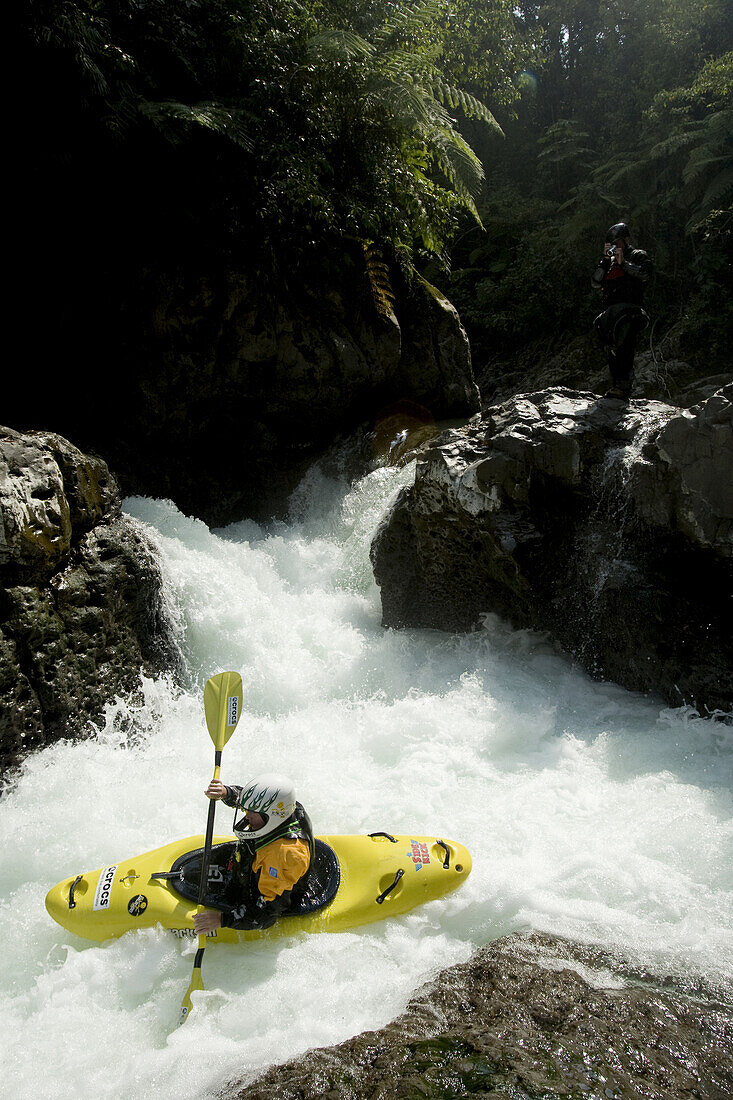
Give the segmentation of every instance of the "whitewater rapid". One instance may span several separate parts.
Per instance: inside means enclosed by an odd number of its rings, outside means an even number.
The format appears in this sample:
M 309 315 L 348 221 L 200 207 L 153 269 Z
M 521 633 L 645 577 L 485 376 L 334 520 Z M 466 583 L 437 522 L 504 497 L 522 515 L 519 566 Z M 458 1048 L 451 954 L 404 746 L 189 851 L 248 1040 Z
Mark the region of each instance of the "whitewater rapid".
M 136 702 L 117 701 L 89 741 L 57 744 L 29 758 L 0 804 L 3 964 L 0 968 L 0 1075 L 6 1094 L 17 1098 L 139 1096 L 190 1100 L 214 1096 L 231 1079 L 248 1078 L 313 1046 L 335 1043 L 394 1018 L 423 981 L 504 932 L 529 927 L 603 945 L 635 965 L 730 987 L 733 982 L 733 729 L 587 678 L 537 636 L 511 630 L 491 616 L 474 635 L 384 631 L 368 557 L 372 535 L 392 496 L 414 476 L 411 467 L 378 469 L 352 486 L 314 468 L 291 500 L 291 521 L 263 527 L 247 521 L 216 532 L 165 502 L 135 498 L 124 509 L 152 536 L 161 556 L 169 614 L 184 658 L 188 687 L 185 691 L 164 680 L 146 681 Z M 203 972 L 205 987 L 185 1028 L 174 1027 L 191 972 L 192 947 L 163 932 L 139 932 L 101 946 L 76 939 L 50 921 L 42 902 L 54 882 L 204 829 L 213 749 L 203 721 L 202 690 L 207 677 L 226 668 L 242 673 L 246 711 L 225 751 L 221 777 L 234 783 L 265 769 L 291 774 L 318 833 L 391 831 L 441 834 L 466 843 L 473 854 L 473 874 L 460 890 L 407 916 L 352 932 L 206 950 Z M 229 811 L 218 809 L 217 831 L 228 831 Z

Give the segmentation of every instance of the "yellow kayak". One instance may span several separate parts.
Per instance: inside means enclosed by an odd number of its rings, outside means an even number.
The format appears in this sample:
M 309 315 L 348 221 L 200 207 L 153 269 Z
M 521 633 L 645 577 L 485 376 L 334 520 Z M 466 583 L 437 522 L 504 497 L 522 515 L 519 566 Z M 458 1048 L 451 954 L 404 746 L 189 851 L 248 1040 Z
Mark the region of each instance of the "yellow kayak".
M 367 835 L 318 836 L 311 886 L 296 910 L 286 913 L 268 930 L 243 931 L 221 928 L 207 935 L 207 942 L 235 943 L 302 932 L 338 932 L 404 913 L 418 905 L 454 890 L 467 878 L 471 870 L 471 855 L 462 844 L 434 837 L 378 833 Z M 136 929 L 160 926 L 180 937 L 194 937 L 193 917 L 196 912 L 204 836 L 192 836 L 129 859 L 61 881 L 49 891 L 45 901 L 48 912 L 63 928 L 89 940 L 103 941 Z M 225 881 L 225 869 L 237 843 L 233 836 L 214 837 L 205 904 L 215 906 L 218 886 Z

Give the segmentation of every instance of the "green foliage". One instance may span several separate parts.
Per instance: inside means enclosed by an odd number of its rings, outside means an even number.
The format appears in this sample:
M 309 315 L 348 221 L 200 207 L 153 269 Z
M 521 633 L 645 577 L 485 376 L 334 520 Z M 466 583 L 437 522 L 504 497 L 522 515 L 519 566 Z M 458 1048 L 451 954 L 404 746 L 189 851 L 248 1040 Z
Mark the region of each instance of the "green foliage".
M 492 114 L 476 95 L 458 86 L 444 66 L 447 0 L 376 0 L 346 5 L 337 0 L 88 0 L 31 0 L 26 23 L 30 80 L 36 94 L 23 121 L 27 130 L 45 129 L 48 136 L 30 172 L 54 171 L 71 196 L 81 194 L 90 178 L 104 179 L 110 210 L 99 209 L 130 248 L 176 249 L 185 234 L 190 248 L 213 248 L 233 257 L 242 249 L 261 269 L 286 275 L 300 259 L 329 248 L 340 238 L 381 241 L 409 264 L 420 253 L 444 254 L 462 208 L 478 219 L 476 200 L 483 177 L 482 164 L 457 125 L 462 118 L 500 130 Z M 135 181 L 150 180 L 142 195 Z M 498 10 L 505 0 L 489 0 Z
M 31 0 L 25 5 L 19 128 L 34 139 L 19 160 L 21 223 L 28 226 L 28 250 L 42 266 L 61 256 L 70 287 L 74 276 L 114 296 L 162 261 L 192 264 L 205 255 L 214 268 L 247 269 L 280 287 L 309 284 L 310 274 L 337 269 L 345 249 L 360 263 L 366 241 L 367 277 L 378 309 L 389 306 L 387 290 L 369 256 L 424 269 L 458 305 L 472 337 L 476 362 L 512 354 L 539 335 L 586 333 L 597 304 L 586 287 L 607 224 L 620 218 L 631 221 L 636 241 L 653 253 L 657 274 L 649 302 L 661 327 L 693 314 L 710 333 L 730 324 L 729 263 L 732 188 L 733 30 L 728 0 L 222 0 Z
M 357 151 L 350 146 L 354 133 L 370 143 L 371 165 L 358 156 L 362 175 L 376 172 L 382 189 L 386 184 L 390 193 L 381 195 L 387 204 L 372 214 L 371 222 L 358 218 L 376 236 L 389 240 L 395 249 L 410 250 L 410 237 L 417 238 L 425 251 L 438 253 L 443 250 L 456 208 L 462 206 L 478 220 L 475 198 L 484 175 L 479 159 L 458 130 L 449 110 L 459 110 L 465 118 L 477 119 L 500 130 L 490 110 L 474 96 L 448 82 L 432 59 L 438 36 L 433 28 L 443 0 L 426 0 L 414 5 L 396 5 L 358 35 L 352 28 L 338 27 L 320 31 L 306 43 L 310 77 L 321 90 L 322 101 L 338 113 L 331 121 L 339 136 L 339 146 L 331 151 L 339 161 L 347 153 L 357 159 Z M 389 223 L 380 213 L 404 210 L 409 220 Z M 350 127 L 347 134 L 340 123 L 347 104 Z M 380 168 L 392 159 L 394 168 L 387 180 Z
M 459 240 L 450 277 L 443 284 L 467 323 L 479 372 L 490 359 L 506 359 L 542 335 L 545 348 L 587 333 L 599 301 L 589 289 L 589 275 L 597 260 L 607 225 L 620 219 L 631 223 L 635 243 L 652 253 L 657 273 L 647 297 L 660 334 L 676 324 L 695 336 L 693 354 L 708 367 L 723 355 L 733 316 L 729 292 L 733 182 L 733 24 L 722 0 L 710 0 L 701 6 L 689 0 L 639 0 L 634 5 L 608 6 L 600 0 L 551 0 L 522 9 L 542 47 L 536 57 L 535 76 L 523 82 L 523 95 L 478 205 L 487 236 L 477 245 L 475 235 Z

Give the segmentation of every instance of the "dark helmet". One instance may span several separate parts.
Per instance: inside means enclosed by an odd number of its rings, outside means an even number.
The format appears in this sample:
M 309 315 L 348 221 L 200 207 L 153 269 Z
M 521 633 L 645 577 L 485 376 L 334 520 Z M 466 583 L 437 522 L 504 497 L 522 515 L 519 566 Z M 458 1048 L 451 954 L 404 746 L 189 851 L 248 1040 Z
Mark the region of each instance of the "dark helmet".
M 609 242 L 613 242 L 618 239 L 628 240 L 630 237 L 630 231 L 628 225 L 623 221 L 612 226 L 607 232 L 606 239 Z

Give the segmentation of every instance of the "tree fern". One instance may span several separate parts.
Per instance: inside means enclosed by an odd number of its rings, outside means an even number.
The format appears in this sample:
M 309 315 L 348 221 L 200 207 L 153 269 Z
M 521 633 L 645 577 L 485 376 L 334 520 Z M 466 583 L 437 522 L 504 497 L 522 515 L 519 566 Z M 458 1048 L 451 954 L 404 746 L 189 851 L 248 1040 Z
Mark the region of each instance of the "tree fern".
M 444 10 L 444 0 L 423 0 L 423 2 L 391 5 L 385 17 L 359 34 L 343 29 L 322 31 L 310 38 L 306 52 L 313 70 L 330 69 L 330 80 L 323 76 L 323 88 L 332 88 L 334 80 L 348 81 L 354 104 L 365 120 L 372 119 L 397 131 L 402 149 L 412 151 L 402 162 L 412 178 L 412 191 L 401 197 L 412 215 L 417 215 L 418 233 L 429 248 L 441 239 L 437 224 L 428 230 L 429 206 L 435 206 L 441 190 L 464 208 L 480 223 L 475 198 L 484 176 L 480 162 L 458 130 L 450 112 L 460 111 L 467 117 L 478 120 L 501 132 L 490 110 L 473 95 L 447 82 L 428 54 L 414 47 L 413 37 L 421 35 Z M 416 148 L 425 150 L 416 162 L 413 154 Z

